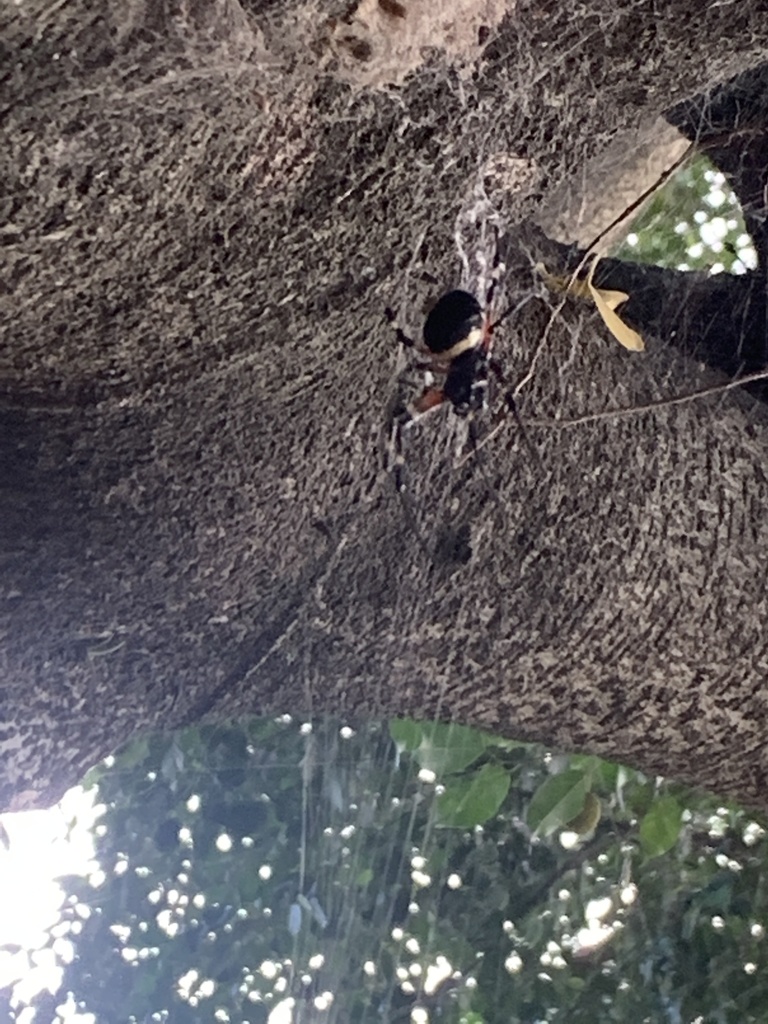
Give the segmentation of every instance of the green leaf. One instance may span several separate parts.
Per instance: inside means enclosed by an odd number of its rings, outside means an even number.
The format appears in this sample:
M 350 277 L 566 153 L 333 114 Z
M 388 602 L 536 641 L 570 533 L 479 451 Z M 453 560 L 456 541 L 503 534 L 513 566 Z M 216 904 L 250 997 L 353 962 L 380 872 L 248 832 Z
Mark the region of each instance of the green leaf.
M 548 778 L 537 790 L 532 797 L 528 810 L 527 824 L 540 836 L 547 836 L 564 827 L 580 813 L 584 805 L 585 797 L 590 787 L 590 781 L 583 771 L 572 769 Z
M 654 802 L 640 824 L 640 837 L 641 845 L 646 857 L 650 858 L 658 856 L 670 850 L 676 843 L 680 833 L 682 818 L 682 810 L 677 800 L 671 796 L 662 796 Z
M 389 722 L 389 726 L 390 736 L 400 750 L 413 751 L 419 747 L 422 739 L 422 728 L 420 724 L 414 721 L 407 719 L 396 719 Z
M 149 758 L 149 741 L 148 737 L 142 737 L 126 745 L 115 757 L 113 766 L 113 770 L 119 771 L 128 769 L 144 763 Z
M 421 766 L 434 772 L 439 776 L 463 771 L 484 753 L 492 738 L 477 730 L 453 724 L 432 723 L 422 728 L 422 740 L 415 755 Z
M 488 746 L 496 742 L 494 738 L 478 730 L 450 723 L 419 723 L 408 720 L 390 721 L 390 734 L 400 750 L 411 752 L 423 769 L 429 769 L 439 776 L 463 771 L 483 754 Z
M 485 822 L 497 814 L 509 790 L 510 784 L 510 775 L 502 766 L 488 764 L 468 777 L 452 780 L 437 800 L 438 824 L 443 827 L 472 828 Z
M 636 779 L 627 779 L 625 783 L 621 786 L 621 778 L 616 789 L 620 792 L 626 810 L 629 816 L 641 820 L 654 804 L 657 798 L 654 784 L 648 781 L 642 781 L 637 777 Z
M 615 789 L 621 766 L 615 763 L 607 761 L 593 755 L 572 755 L 570 759 L 570 768 L 581 770 L 590 777 L 593 783 L 600 785 L 610 792 Z

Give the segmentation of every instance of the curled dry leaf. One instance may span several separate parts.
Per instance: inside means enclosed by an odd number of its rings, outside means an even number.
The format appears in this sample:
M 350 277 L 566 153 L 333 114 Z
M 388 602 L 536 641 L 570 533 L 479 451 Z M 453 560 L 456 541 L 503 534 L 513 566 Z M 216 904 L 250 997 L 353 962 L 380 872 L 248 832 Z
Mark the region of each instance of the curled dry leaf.
M 595 255 L 586 279 L 576 279 L 572 277 L 562 277 L 550 274 L 542 264 L 538 265 L 537 270 L 550 290 L 564 292 L 581 298 L 592 299 L 609 331 L 622 346 L 631 351 L 643 351 L 645 347 L 644 342 L 640 334 L 631 328 L 615 313 L 615 309 L 629 298 L 628 294 L 622 291 L 597 288 L 593 283 L 594 271 L 601 256 Z
M 589 271 L 586 282 L 591 296 L 605 324 L 616 339 L 622 346 L 631 351 L 643 351 L 645 347 L 643 340 L 639 333 L 630 328 L 615 312 L 615 308 L 630 297 L 624 292 L 598 289 L 593 283 L 593 275 L 600 257 L 596 254 Z

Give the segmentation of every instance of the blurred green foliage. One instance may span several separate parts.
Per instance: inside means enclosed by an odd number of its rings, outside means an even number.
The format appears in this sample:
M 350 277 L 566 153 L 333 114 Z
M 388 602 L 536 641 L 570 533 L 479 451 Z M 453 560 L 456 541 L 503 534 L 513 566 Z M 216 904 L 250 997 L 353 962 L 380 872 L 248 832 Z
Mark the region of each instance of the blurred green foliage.
M 437 1020 L 454 1024 L 532 1024 L 545 1021 L 590 1024 L 599 1021 L 763 1022 L 768 1001 L 766 834 L 743 810 L 719 807 L 714 799 L 587 756 L 551 756 L 545 750 L 454 726 L 397 722 L 352 730 L 330 720 L 302 726 L 286 717 L 277 721 L 253 720 L 139 740 L 92 776 L 105 809 L 97 828 L 96 851 L 102 875 L 62 880 L 68 895 L 50 944 L 71 941 L 74 952 L 56 998 L 42 997 L 46 1014 L 71 991 L 80 1010 L 108 1022 L 265 1021 L 277 1005 L 292 999 L 292 1021 L 363 1022 Z
M 688 164 L 651 198 L 632 224 L 626 239 L 613 255 L 621 259 L 685 270 L 709 270 L 714 273 L 723 271 L 739 274 L 756 267 L 756 254 L 746 231 L 738 202 L 721 173 L 704 157 L 697 157 Z

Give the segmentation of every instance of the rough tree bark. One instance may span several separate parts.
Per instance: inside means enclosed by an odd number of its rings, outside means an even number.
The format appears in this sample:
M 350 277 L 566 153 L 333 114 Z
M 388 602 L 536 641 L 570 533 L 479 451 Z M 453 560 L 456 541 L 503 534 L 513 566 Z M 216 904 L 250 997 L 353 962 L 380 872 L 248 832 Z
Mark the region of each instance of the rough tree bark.
M 531 264 L 560 254 L 530 223 L 552 192 L 618 136 L 768 57 L 768 13 L 762 0 L 692 7 L 689 0 L 655 3 L 486 2 L 319 4 L 185 0 L 158 4 L 30 3 L 3 8 L 4 253 L 1 506 L 3 723 L 1 805 L 19 807 L 51 803 L 93 762 L 141 729 L 178 726 L 211 716 L 290 710 L 345 715 L 437 715 L 572 749 L 586 749 L 765 805 L 768 643 L 764 629 L 768 418 L 764 405 L 740 388 L 681 403 L 658 403 L 722 383 L 724 366 L 664 328 L 665 291 L 675 275 L 657 275 L 651 309 L 657 334 L 641 356 L 620 351 L 588 311 L 545 294 Z M 429 301 L 492 258 L 495 223 L 505 231 L 502 303 L 525 303 L 499 333 L 498 346 L 538 461 L 510 423 L 487 435 L 476 458 L 456 459 L 461 424 L 442 412 L 411 430 L 407 462 L 413 516 L 407 516 L 382 465 L 381 439 L 400 357 L 381 313 L 390 304 L 413 333 Z M 697 309 L 682 284 L 676 309 Z

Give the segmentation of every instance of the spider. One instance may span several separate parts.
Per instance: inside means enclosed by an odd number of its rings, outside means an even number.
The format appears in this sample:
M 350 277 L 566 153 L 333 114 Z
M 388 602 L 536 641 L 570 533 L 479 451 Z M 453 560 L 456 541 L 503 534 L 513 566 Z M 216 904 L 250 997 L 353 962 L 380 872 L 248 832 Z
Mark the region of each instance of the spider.
M 493 374 L 504 385 L 504 374 L 497 360 L 492 357 L 493 333 L 500 323 L 520 307 L 509 308 L 494 322 L 489 314 L 497 282 L 495 276 L 487 295 L 485 313 L 475 295 L 460 289 L 449 291 L 440 297 L 427 316 L 423 330 L 424 345 L 420 346 L 394 324 L 394 314 L 390 308 L 384 313 L 395 330 L 398 341 L 405 347 L 416 350 L 421 357 L 414 366 L 429 372 L 433 380 L 427 383 L 420 395 L 407 404 L 399 403 L 395 405 L 390 422 L 390 434 L 394 457 L 392 466 L 395 484 L 401 495 L 405 492 L 403 440 L 404 431 L 422 416 L 448 402 L 457 416 L 469 420 L 469 437 L 473 450 L 477 451 L 474 414 L 488 409 L 489 374 Z M 504 391 L 505 410 L 500 415 L 511 414 L 524 434 L 511 388 Z M 434 383 L 434 378 L 441 379 L 441 383 Z

